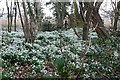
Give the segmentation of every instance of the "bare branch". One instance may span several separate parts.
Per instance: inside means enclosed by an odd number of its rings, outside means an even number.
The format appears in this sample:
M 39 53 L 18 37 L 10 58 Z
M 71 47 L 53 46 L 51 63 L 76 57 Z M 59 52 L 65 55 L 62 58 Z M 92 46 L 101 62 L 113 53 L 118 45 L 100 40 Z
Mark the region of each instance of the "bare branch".
M 4 14 L 4 7 L 2 10 L 2 14 L 1 12 L 0 16 L 1 18 Z

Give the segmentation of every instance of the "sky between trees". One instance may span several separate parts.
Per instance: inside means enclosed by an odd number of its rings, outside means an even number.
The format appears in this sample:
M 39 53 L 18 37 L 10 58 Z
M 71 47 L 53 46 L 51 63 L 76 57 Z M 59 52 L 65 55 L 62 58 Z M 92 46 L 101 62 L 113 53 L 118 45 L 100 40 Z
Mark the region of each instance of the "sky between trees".
M 45 16 L 53 16 L 52 14 L 52 10 L 51 12 L 50 7 L 53 5 L 49 6 L 45 6 L 45 2 L 49 2 L 51 0 L 39 0 L 42 1 L 43 5 L 44 10 L 43 8 L 43 10 L 45 14 Z M 107 10 L 111 10 L 112 8 L 111 4 L 111 0 L 104 0 L 103 5 L 102 3 L 101 8 Z M 0 0 L 0 11 L 1 9 L 0 14 L 3 8 L 4 8 L 4 13 L 8 12 L 7 11 L 6 4 L 6 0 Z M 102 9 L 101 11 L 100 9 L 100 13 L 103 13 Z M 10 2 L 12 0 L 7 0 Z M 7 4 L 10 5 L 10 4 L 11 3 Z M 114 1 L 116 0 L 112 0 Z M 19 1 L 20 1 L 21 0 L 19 0 Z

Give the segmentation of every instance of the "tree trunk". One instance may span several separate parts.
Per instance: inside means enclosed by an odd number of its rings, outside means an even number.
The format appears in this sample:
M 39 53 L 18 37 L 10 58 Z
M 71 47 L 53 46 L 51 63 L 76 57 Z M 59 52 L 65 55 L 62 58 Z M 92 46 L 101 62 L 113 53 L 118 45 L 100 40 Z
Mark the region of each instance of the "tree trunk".
M 91 19 L 92 19 L 93 26 L 96 27 L 95 31 L 97 32 L 98 36 L 98 37 L 103 38 L 110 38 L 110 36 L 107 30 L 105 29 L 103 21 L 99 13 L 99 9 L 102 3 L 103 2 L 96 2 L 94 7 L 93 3 L 88 2 L 90 3 L 89 4 L 88 8 L 91 7 L 92 9 Z M 97 23 L 98 25 L 96 28 Z M 88 19 L 89 19 L 89 18 L 88 17 Z
M 31 38 L 31 42 L 35 42 L 34 41 L 37 34 L 37 30 L 36 32 L 37 29 L 37 25 L 36 27 L 37 23 L 37 20 L 35 18 L 35 14 L 34 16 L 33 11 L 30 5 L 30 2 L 27 2 L 28 8 L 30 19 L 30 30 Z
M 31 43 L 32 42 L 31 38 L 30 27 L 28 20 L 27 13 L 27 11 L 24 0 L 22 3 L 23 4 L 24 16 L 24 21 L 25 27 L 24 25 L 25 33 L 25 42 Z
M 37 34 L 38 28 L 38 23 L 36 19 L 36 18 L 31 6 L 30 7 L 30 2 L 27 0 L 26 1 L 28 7 L 29 17 L 28 19 L 27 10 L 24 0 L 22 3 L 23 5 L 24 15 L 24 19 L 25 27 L 24 25 L 25 37 L 25 41 L 29 43 L 35 42 L 34 41 L 35 39 Z
M 84 24 L 83 29 L 82 41 L 83 40 L 88 40 L 88 36 L 89 28 L 87 24 Z
M 8 19 L 8 32 L 10 32 L 10 20 L 9 22 L 10 15 L 9 17 L 10 11 L 8 5 L 8 1 L 6 0 L 6 5 L 8 13 L 7 17 Z
M 114 25 L 113 25 L 115 32 L 117 30 L 117 26 L 118 20 L 119 18 L 117 13 L 115 13 L 114 21 Z
M 117 29 L 118 24 L 117 26 L 117 24 L 119 19 L 120 11 L 119 13 L 120 9 L 120 1 L 118 2 L 117 3 L 117 9 L 115 9 L 115 14 L 114 21 L 114 25 L 113 25 L 115 32 Z
M 16 31 L 16 23 L 17 11 L 17 6 L 15 1 L 14 4 L 15 8 L 14 6 L 15 13 L 14 24 L 14 31 Z
M 41 28 L 42 24 L 42 20 L 43 16 L 41 5 L 41 3 L 36 1 L 37 0 L 35 0 L 34 5 L 34 11 L 36 16 L 35 17 L 36 21 L 38 25 L 38 29 L 36 30 L 41 31 L 42 27 Z
M 84 5 L 85 5 L 84 10 L 83 7 L 83 6 L 81 2 L 79 3 L 80 7 L 79 5 L 80 9 L 80 11 L 81 17 L 84 23 L 83 28 L 83 32 L 82 39 L 84 40 L 88 40 L 88 34 L 90 25 L 90 21 L 92 12 L 92 7 L 91 7 L 89 2 L 85 2 Z M 85 17 L 82 15 L 85 14 L 85 9 L 87 12 Z M 88 7 L 86 8 L 85 8 L 85 7 Z
M 18 0 L 17 2 L 18 10 L 19 10 L 19 14 L 21 22 L 21 25 L 23 29 L 25 40 L 26 38 L 26 33 L 23 21 L 21 12 Z
M 17 4 L 19 12 L 20 19 L 22 28 L 23 28 L 23 32 L 25 32 L 24 29 L 24 25 L 21 12 L 19 2 L 17 0 Z
M 13 16 L 12 5 L 12 0 L 11 1 L 10 11 L 10 33 L 12 29 L 11 28 L 12 28 Z
M 94 7 L 93 12 L 92 18 L 93 16 L 92 20 L 93 19 L 94 28 L 98 23 L 98 27 L 95 29 L 98 35 L 98 37 L 103 38 L 110 38 L 110 36 L 107 30 L 105 29 L 104 24 L 99 14 L 98 9 L 96 10 Z

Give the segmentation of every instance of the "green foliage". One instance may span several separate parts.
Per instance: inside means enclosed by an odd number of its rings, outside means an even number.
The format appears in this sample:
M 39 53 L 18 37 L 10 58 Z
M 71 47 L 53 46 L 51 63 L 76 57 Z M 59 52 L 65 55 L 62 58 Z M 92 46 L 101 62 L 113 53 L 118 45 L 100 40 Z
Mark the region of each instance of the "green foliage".
M 62 58 L 58 58 L 56 59 L 55 59 L 54 63 L 58 71 L 58 73 L 59 71 L 61 75 L 62 74 L 64 65 L 64 59 Z
M 53 31 L 54 29 L 54 28 L 51 22 L 47 20 L 45 20 L 42 24 L 42 31 Z
M 89 77 L 93 78 L 97 78 L 110 77 L 115 78 L 115 75 L 117 78 L 119 71 L 120 73 L 120 52 L 120 39 L 118 38 L 104 39 L 94 38 L 92 39 L 92 43 L 89 50 L 86 54 L 84 54 L 85 50 L 85 46 L 87 46 L 86 42 L 83 41 L 78 39 L 73 36 L 71 38 L 71 33 L 69 37 L 67 33 L 67 35 L 62 32 L 60 33 L 56 31 L 53 32 L 44 32 L 38 36 L 34 43 L 31 44 L 27 43 L 23 43 L 24 39 L 21 38 L 24 36 L 15 37 L 16 33 L 14 34 L 10 34 L 4 33 L 4 34 L 1 46 L 2 45 L 0 52 L 1 50 L 2 64 L 3 71 L 2 76 L 3 78 L 14 77 L 19 71 L 22 66 L 23 70 L 26 70 L 26 66 L 29 66 L 29 70 L 25 72 L 24 71 L 23 77 L 33 77 L 31 78 L 38 77 L 46 77 L 44 78 L 52 77 L 50 78 L 59 77 L 72 78 L 75 76 L 87 78 Z M 53 63 L 48 65 L 49 64 L 45 62 Z M 84 62 L 83 60 L 84 57 Z M 83 62 L 83 66 L 82 64 Z

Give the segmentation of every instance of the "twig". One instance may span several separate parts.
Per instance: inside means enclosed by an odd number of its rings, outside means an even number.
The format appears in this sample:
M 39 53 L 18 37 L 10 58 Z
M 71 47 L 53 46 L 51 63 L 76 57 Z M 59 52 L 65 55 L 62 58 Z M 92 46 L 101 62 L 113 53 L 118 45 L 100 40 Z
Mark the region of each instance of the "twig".
M 98 22 L 95 27 L 95 29 L 94 27 L 92 31 L 91 29 L 90 35 L 89 45 L 88 46 L 85 53 L 86 55 L 89 50 L 91 45 L 92 36 L 91 38 L 92 35 L 91 34 L 97 27 L 98 25 Z
M 3 7 L 2 12 L 0 16 L 1 18 L 4 14 L 4 9 Z
M 90 38 L 88 47 L 87 47 L 85 52 L 82 57 L 81 62 L 81 69 L 83 69 L 83 66 L 85 61 L 86 55 L 88 52 L 91 46 L 91 42 L 92 38 L 91 36 L 92 36 L 90 33 Z M 94 29 L 93 27 L 93 31 L 92 29 L 91 33 L 97 28 L 98 24 L 98 22 L 95 27 Z
M 73 29 L 75 34 L 76 34 L 79 39 L 80 37 L 80 36 L 77 32 L 75 28 L 71 28 Z

